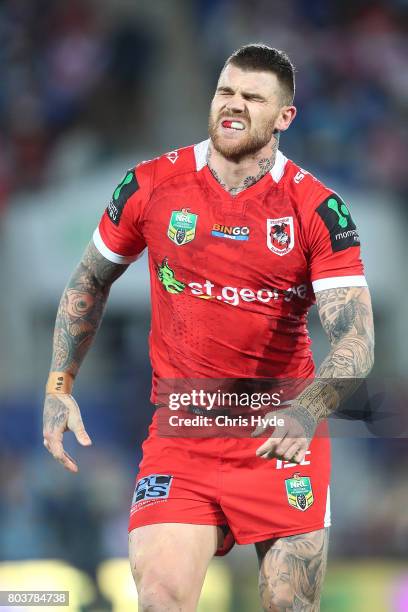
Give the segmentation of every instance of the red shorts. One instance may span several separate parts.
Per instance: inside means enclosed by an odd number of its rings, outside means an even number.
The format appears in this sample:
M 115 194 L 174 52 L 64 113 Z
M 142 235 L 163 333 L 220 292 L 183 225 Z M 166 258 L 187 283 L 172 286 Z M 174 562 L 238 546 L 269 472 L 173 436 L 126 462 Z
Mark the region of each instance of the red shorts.
M 330 441 L 327 435 L 315 435 L 304 460 L 300 465 L 274 459 L 266 460 L 256 457 L 255 452 L 266 438 L 197 438 L 161 437 L 157 435 L 157 427 L 154 419 L 149 431 L 149 436 L 143 444 L 143 457 L 139 467 L 130 514 L 128 530 L 155 523 L 180 523 L 214 525 L 222 526 L 225 534 L 223 547 L 217 551 L 217 555 L 226 554 L 235 543 L 247 544 L 275 538 L 314 531 L 330 525 L 330 502 L 329 491 L 330 469 Z

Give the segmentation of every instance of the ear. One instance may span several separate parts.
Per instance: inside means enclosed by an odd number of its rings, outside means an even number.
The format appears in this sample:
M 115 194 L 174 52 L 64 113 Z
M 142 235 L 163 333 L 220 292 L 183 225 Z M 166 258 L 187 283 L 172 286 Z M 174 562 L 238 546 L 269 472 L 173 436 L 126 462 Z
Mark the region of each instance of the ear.
M 297 114 L 297 110 L 295 106 L 283 106 L 280 110 L 280 112 L 275 124 L 275 128 L 280 131 L 284 131 L 287 130 Z

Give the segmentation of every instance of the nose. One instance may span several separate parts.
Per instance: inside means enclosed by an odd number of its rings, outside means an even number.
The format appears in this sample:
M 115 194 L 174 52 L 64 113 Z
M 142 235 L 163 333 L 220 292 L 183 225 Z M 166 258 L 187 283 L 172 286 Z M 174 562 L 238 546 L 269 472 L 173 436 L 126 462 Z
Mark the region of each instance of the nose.
M 236 114 L 240 114 L 245 112 L 245 103 L 243 99 L 243 98 L 238 95 L 233 95 L 228 101 L 226 105 L 226 107 L 231 113 Z

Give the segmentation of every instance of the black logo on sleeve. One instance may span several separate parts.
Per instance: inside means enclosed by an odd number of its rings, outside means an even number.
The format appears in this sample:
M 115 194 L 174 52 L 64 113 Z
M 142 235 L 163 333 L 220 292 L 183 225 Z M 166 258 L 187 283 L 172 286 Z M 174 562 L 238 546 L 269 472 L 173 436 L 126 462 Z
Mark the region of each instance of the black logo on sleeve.
M 353 246 L 359 246 L 360 242 L 358 232 L 347 207 L 341 199 L 336 194 L 332 194 L 321 204 L 317 207 L 316 211 L 324 222 L 329 232 L 333 252 L 341 251 Z
M 119 225 L 120 220 L 124 207 L 131 196 L 139 189 L 134 170 L 128 170 L 123 180 L 119 184 L 115 190 L 106 211 L 110 219 L 115 225 Z

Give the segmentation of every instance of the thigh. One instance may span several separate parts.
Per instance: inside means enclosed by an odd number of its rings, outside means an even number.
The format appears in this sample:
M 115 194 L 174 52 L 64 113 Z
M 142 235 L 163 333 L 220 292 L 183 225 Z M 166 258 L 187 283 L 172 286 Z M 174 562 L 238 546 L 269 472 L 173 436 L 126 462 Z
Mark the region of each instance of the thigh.
M 284 537 L 257 543 L 256 548 L 260 565 L 259 582 L 260 595 L 264 609 L 272 612 L 276 611 L 303 610 L 312 612 L 319 610 L 320 602 L 320 596 L 326 568 L 328 543 L 328 528 L 307 533 Z
M 208 565 L 216 551 L 218 546 L 222 545 L 223 534 L 221 529 L 214 525 L 197 525 L 178 523 L 163 523 L 148 525 L 133 529 L 129 534 L 129 556 L 132 572 L 139 594 L 143 588 L 149 588 L 154 585 L 161 589 L 165 589 L 173 593 L 178 600 L 187 602 L 188 608 L 194 609 L 199 597 Z

